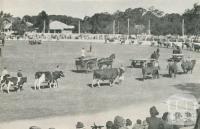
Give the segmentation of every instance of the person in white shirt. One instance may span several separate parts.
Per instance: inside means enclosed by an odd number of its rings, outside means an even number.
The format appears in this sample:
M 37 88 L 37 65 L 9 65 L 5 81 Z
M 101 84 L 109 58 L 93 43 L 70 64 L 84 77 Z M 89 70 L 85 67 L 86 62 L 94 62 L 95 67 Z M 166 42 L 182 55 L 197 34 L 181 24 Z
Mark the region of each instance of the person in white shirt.
M 83 47 L 81 50 L 81 57 L 85 57 L 86 56 L 85 53 L 85 49 Z
M 4 76 L 9 74 L 6 67 L 4 67 L 4 68 L 1 75 L 1 81 L 2 81 Z

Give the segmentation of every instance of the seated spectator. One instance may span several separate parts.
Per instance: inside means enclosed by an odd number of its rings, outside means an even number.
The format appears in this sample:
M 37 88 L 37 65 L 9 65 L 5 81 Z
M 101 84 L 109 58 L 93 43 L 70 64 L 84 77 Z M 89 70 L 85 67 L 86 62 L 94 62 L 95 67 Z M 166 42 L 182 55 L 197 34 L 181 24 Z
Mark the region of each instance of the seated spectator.
M 143 128 L 144 129 L 148 129 L 148 124 L 146 120 L 144 120 L 142 124 Z
M 125 122 L 124 118 L 120 116 L 116 116 L 114 119 L 113 129 L 122 129 L 127 128 L 125 126 Z
M 132 129 L 144 129 L 142 123 L 140 119 L 139 118 L 136 122 L 136 123 L 133 127 Z
M 40 127 L 36 126 L 32 126 L 28 129 L 42 129 Z
M 81 122 L 77 122 L 76 127 L 76 129 L 84 129 L 84 124 Z
M 133 122 L 129 119 L 126 119 L 126 127 L 129 129 L 131 129 L 132 123 Z
M 106 124 L 106 129 L 112 129 L 113 125 L 113 122 L 111 121 L 107 121 Z

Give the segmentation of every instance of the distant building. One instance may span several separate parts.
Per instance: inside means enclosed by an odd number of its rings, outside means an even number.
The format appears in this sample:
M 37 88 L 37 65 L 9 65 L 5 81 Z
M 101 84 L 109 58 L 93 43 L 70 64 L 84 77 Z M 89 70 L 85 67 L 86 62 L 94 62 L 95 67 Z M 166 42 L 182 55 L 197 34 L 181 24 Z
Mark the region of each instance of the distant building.
M 11 17 L 9 18 L 5 18 L 3 21 L 3 32 L 8 33 L 13 33 L 14 32 L 12 28 L 13 23 L 16 21 L 16 18 Z
M 49 32 L 52 33 L 72 33 L 72 31 L 74 28 L 74 26 L 68 25 L 65 24 L 59 21 L 52 21 L 51 23 L 50 21 L 49 28 Z

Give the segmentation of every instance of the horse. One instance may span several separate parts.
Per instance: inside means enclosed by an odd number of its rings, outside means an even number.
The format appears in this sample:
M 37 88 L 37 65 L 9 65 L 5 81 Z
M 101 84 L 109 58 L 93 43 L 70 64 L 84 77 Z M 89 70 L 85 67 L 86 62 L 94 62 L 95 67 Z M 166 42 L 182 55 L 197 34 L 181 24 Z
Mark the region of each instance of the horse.
M 142 68 L 143 81 L 145 79 L 147 75 L 152 75 L 152 79 L 159 78 L 159 66 L 156 66 L 152 63 L 146 63 L 148 64 L 143 63 Z
M 184 73 L 188 73 L 190 70 L 192 74 L 192 72 L 196 63 L 196 60 L 192 60 L 190 61 L 184 61 L 181 63 L 181 67 L 182 67 Z
M 111 54 L 110 56 L 106 58 L 102 58 L 97 61 L 98 63 L 99 70 L 100 68 L 101 70 L 103 66 L 105 66 L 109 67 L 109 65 L 112 69 L 112 65 L 114 58 L 115 60 L 115 54 Z
M 169 62 L 167 68 L 168 66 L 168 72 L 170 77 L 172 77 L 176 78 L 176 76 L 178 69 L 177 62 L 175 61 L 173 62 Z M 173 75 L 175 76 L 172 76 Z
M 193 48 L 193 44 L 188 42 L 186 42 L 182 45 L 184 46 L 185 45 L 188 50 L 192 50 Z

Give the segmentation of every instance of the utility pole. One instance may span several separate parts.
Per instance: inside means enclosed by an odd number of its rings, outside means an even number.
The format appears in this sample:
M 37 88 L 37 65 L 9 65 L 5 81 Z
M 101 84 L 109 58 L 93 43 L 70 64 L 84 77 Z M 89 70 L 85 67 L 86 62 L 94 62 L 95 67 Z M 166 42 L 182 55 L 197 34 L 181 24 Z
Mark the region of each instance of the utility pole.
M 182 19 L 182 35 L 183 37 L 185 32 L 183 31 L 185 31 L 184 28 L 184 19 Z
M 148 26 L 149 27 L 148 30 L 149 31 L 148 34 L 151 35 L 151 25 L 150 27 L 151 23 L 149 19 Z

